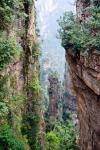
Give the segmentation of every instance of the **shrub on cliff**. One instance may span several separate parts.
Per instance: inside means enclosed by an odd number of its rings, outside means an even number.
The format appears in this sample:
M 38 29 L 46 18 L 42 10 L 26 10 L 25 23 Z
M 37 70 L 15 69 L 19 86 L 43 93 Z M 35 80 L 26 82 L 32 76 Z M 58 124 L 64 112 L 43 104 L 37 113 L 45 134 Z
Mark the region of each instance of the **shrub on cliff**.
M 57 133 L 53 131 L 49 131 L 51 132 L 48 132 L 46 136 L 47 146 L 47 150 L 60 150 L 60 138 L 57 134 Z
M 20 15 L 25 16 L 25 14 L 23 12 L 24 7 L 23 6 L 23 1 L 21 0 L 1 0 L 0 3 L 0 30 L 10 30 L 8 29 L 12 27 L 10 26 L 14 23 L 16 16 L 18 17 Z M 16 10 L 16 15 L 15 13 Z
M 58 21 L 60 28 L 58 31 L 59 33 L 59 38 L 60 38 L 62 42 L 62 46 L 67 50 L 67 49 L 72 48 L 75 50 L 84 51 L 91 51 L 95 49 L 99 51 L 100 51 L 100 12 L 100 7 L 92 7 L 85 11 L 88 11 L 91 17 L 85 21 L 84 21 L 80 23 L 77 21 L 77 17 L 71 12 L 66 12 L 63 17 L 60 17 L 60 19 Z
M 10 63 L 11 63 L 11 62 L 14 58 L 14 56 L 18 54 L 19 55 L 18 53 L 20 52 L 20 49 L 17 44 L 16 41 L 11 38 L 12 39 L 0 38 L 0 70 L 4 68 Z
M 14 134 L 12 129 L 7 125 L 5 124 L 6 125 L 1 125 L 0 128 L 0 149 L 5 150 L 5 149 L 14 150 L 24 150 L 24 148 L 23 143 L 19 142 L 19 141 Z

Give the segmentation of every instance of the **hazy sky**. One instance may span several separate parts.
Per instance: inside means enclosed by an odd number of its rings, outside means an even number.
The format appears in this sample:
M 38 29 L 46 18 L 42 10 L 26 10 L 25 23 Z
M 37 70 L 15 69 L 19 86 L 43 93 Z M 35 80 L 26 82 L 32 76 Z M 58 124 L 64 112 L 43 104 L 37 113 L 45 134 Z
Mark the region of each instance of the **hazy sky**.
M 63 76 L 65 63 L 65 52 L 63 48 L 61 47 L 60 42 L 56 37 L 57 35 L 57 29 L 59 28 L 58 25 L 57 20 L 58 20 L 60 16 L 62 16 L 65 11 L 75 11 L 75 9 L 74 0 L 37 0 L 36 5 L 37 11 L 38 21 L 41 37 L 42 41 L 43 39 L 42 46 L 42 57 L 45 58 L 49 58 L 51 62 L 52 66 L 53 69 L 58 71 L 58 73 L 62 76 Z

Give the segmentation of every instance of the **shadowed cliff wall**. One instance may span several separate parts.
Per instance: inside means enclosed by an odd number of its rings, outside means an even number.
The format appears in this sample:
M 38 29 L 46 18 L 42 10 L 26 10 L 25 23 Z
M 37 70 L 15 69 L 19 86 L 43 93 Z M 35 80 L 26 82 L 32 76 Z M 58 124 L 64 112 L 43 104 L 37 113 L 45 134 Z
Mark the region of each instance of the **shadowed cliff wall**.
M 78 58 L 75 56 L 70 52 L 69 51 L 66 55 L 66 57 L 70 67 L 70 72 L 72 79 L 74 91 L 76 92 L 78 109 L 78 113 L 80 126 L 80 137 L 79 141 L 80 147 L 81 150 L 99 150 L 100 148 L 100 54 L 98 53 L 92 53 L 92 54 L 87 56 L 81 55 Z

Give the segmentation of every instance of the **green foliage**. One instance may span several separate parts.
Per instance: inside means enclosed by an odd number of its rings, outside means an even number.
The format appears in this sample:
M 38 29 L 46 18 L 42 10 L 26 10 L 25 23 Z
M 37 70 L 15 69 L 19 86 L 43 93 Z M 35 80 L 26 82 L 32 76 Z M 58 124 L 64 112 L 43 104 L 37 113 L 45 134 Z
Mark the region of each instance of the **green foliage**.
M 0 145 L 2 148 L 2 150 L 8 149 L 9 150 L 24 150 L 24 148 L 23 143 L 19 142 L 14 134 L 14 132 L 9 126 L 5 124 L 6 125 L 1 125 L 0 128 Z
M 15 119 L 18 124 L 18 120 L 16 120 L 20 118 L 21 120 L 20 116 L 21 118 L 20 114 L 21 115 L 20 113 L 22 112 L 18 112 L 22 109 L 23 109 L 23 105 L 25 100 L 25 97 L 23 95 L 19 95 L 15 94 L 16 95 L 12 95 L 8 97 L 8 102 L 6 102 L 8 107 L 9 107 L 9 111 L 11 112 L 12 116 L 11 115 L 11 120 L 13 120 L 13 117 Z
M 0 118 L 3 117 L 3 118 L 7 116 L 9 112 L 8 108 L 6 104 L 2 102 L 0 102 Z
M 9 29 L 9 28 L 14 21 L 15 17 L 21 14 L 19 13 L 22 13 L 23 7 L 23 5 L 22 0 L 1 0 L 0 3 L 0 30 L 5 30 Z M 16 10 L 16 15 L 15 13 Z
M 10 1 L 12 0 L 6 1 L 7 0 L 2 0 L 0 3 L 0 16 L 1 14 L 0 21 L 0 29 L 4 29 L 9 27 L 9 23 L 10 25 L 14 20 L 14 15 L 13 11 L 14 7 L 14 0 Z
M 34 92 L 39 93 L 41 92 L 42 88 L 39 82 L 38 78 L 36 78 L 31 81 L 33 82 L 31 82 L 29 87 L 34 91 Z
M 60 150 L 60 139 L 58 135 L 55 133 L 57 132 L 51 131 L 49 132 L 48 132 L 46 136 L 47 146 L 47 150 Z
M 59 30 L 59 35 L 62 41 L 62 46 L 66 48 L 70 48 L 68 47 L 75 45 L 73 44 L 76 44 L 71 42 L 73 34 L 75 29 L 74 24 L 75 26 L 75 17 L 73 13 L 71 12 L 67 13 L 65 13 L 63 17 L 60 17 L 59 22 L 58 20 L 59 25 L 61 28 Z
M 62 150 L 60 149 L 65 150 L 78 150 L 78 146 L 77 148 L 75 141 L 76 141 L 77 134 L 78 136 L 78 131 L 74 124 L 73 123 L 71 119 L 69 119 L 65 122 L 67 123 L 61 122 L 55 122 L 55 124 L 54 124 L 52 129 L 51 127 L 51 132 L 49 129 L 47 132 L 46 136 L 46 140 L 47 150 Z
M 38 57 L 40 54 L 40 47 L 39 43 L 35 42 L 33 45 L 32 50 L 32 56 L 34 57 Z
M 78 150 L 78 149 L 75 142 L 77 134 L 76 135 L 77 132 L 75 127 L 72 121 L 68 120 L 70 121 L 66 121 L 68 122 L 64 125 L 65 124 L 58 124 L 55 130 L 57 130 L 59 132 L 61 141 L 60 145 L 61 149 L 66 150 Z
M 20 49 L 17 44 L 16 41 L 11 38 L 12 39 L 8 39 L 0 38 L 0 70 L 6 67 L 13 59 L 16 53 L 17 55 Z
M 60 28 L 58 32 L 59 32 L 59 36 L 62 41 L 62 45 L 66 50 L 70 48 L 72 48 L 77 51 L 77 50 L 82 51 L 90 51 L 95 49 L 100 51 L 100 19 L 100 7 L 93 7 L 84 11 L 88 11 L 91 17 L 85 21 L 81 23 L 78 22 L 75 15 L 71 12 L 67 13 L 65 13 L 63 17 L 60 18 L 58 22 L 61 28 Z
M 23 102 L 25 99 L 26 98 L 22 95 L 18 95 L 16 94 L 12 96 L 11 95 L 10 102 L 15 104 L 16 105 L 23 103 Z M 18 105 L 18 107 L 19 107 L 19 106 Z
M 38 115 L 34 112 L 27 112 L 23 117 L 23 121 L 22 134 L 26 136 L 28 140 L 29 146 L 30 144 L 31 149 L 38 150 L 40 150 L 39 147 L 40 149 L 37 137 L 37 134 L 39 130 L 39 128 L 38 124 L 40 119 Z

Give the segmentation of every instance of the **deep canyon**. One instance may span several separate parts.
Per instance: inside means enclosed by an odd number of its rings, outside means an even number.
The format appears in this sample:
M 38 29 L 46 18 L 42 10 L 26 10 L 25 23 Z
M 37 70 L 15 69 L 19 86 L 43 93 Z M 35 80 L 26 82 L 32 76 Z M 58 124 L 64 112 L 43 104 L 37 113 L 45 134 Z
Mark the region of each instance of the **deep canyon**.
M 41 52 L 42 44 L 41 36 L 39 36 L 39 30 L 43 30 L 38 21 L 38 14 L 40 14 L 40 18 L 42 13 L 37 11 L 35 0 L 2 0 L 0 3 L 0 150 L 73 150 L 100 150 L 100 0 L 77 0 L 75 3 L 76 12 L 66 12 L 57 22 L 60 29 L 58 29 L 59 37 L 59 44 L 65 49 L 65 58 L 60 58 L 59 54 L 58 60 L 60 71 L 58 71 L 57 64 L 50 65 L 48 58 L 43 58 L 41 61 Z M 50 44 L 55 32 L 52 26 L 51 38 L 48 42 Z M 51 62 L 56 61 L 55 55 L 49 58 Z M 55 51 L 48 49 L 48 55 Z M 47 10 L 51 13 L 50 7 L 48 6 Z M 57 44 L 55 39 L 52 45 Z M 64 69 L 60 68 L 64 63 Z M 64 53 L 60 51 L 62 57 Z M 67 8 L 64 7 L 65 12 Z M 60 78 L 59 75 L 63 74 Z M 58 15 L 57 12 L 54 14 Z M 43 21 L 43 18 L 40 19 Z M 55 7 L 51 8 L 55 9 Z

